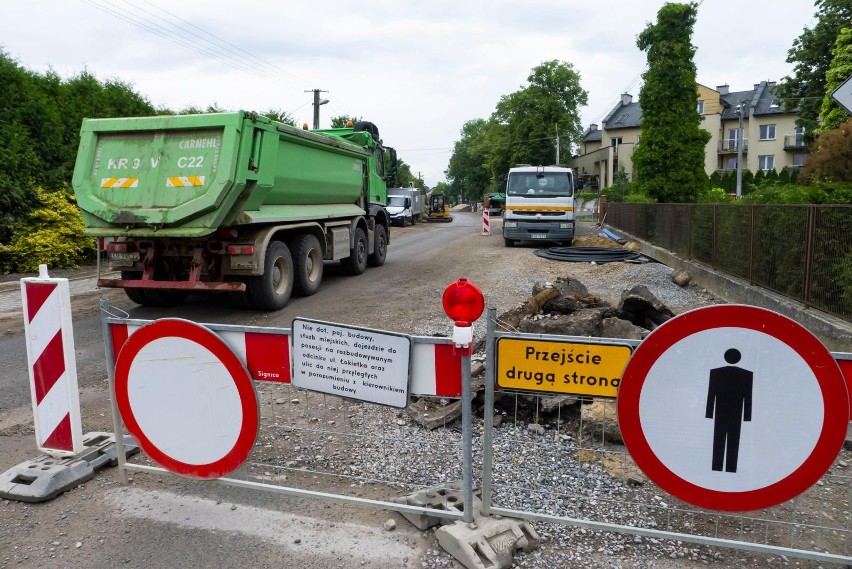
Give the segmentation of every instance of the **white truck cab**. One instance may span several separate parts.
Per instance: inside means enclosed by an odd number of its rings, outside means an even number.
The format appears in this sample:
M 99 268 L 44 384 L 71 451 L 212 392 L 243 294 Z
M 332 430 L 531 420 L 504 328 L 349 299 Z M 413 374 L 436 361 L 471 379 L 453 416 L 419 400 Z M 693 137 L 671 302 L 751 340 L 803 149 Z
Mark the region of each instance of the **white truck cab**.
M 572 169 L 561 166 L 532 166 L 522 165 L 509 170 L 506 183 L 506 199 L 503 220 L 503 238 L 506 246 L 513 246 L 515 242 L 523 240 L 537 240 L 556 241 L 570 246 L 574 236 L 574 183 Z

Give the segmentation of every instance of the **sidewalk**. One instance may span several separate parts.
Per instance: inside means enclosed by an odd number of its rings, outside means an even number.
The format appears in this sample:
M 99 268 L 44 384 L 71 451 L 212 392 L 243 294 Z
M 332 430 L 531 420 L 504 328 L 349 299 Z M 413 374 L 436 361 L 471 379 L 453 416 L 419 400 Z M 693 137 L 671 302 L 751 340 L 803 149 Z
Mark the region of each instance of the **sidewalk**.
M 48 271 L 50 278 L 68 278 L 71 297 L 79 294 L 96 290 L 97 272 L 96 265 L 79 267 L 80 269 Z M 11 313 L 15 312 L 20 313 L 22 309 L 21 287 L 20 278 L 38 277 L 37 273 L 20 275 L 17 279 L 0 282 L 0 314 Z M 113 275 L 111 271 L 102 267 L 102 276 Z

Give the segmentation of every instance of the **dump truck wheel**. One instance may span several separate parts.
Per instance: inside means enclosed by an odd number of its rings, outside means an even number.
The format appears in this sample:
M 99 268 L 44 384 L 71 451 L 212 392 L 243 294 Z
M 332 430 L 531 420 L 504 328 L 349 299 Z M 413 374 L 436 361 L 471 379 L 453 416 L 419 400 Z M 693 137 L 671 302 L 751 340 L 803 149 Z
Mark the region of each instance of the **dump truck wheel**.
M 247 292 L 252 303 L 260 310 L 268 311 L 281 309 L 288 303 L 293 289 L 294 275 L 293 262 L 289 249 L 283 242 L 273 241 L 267 249 L 264 264 L 264 274 L 257 277 L 249 277 L 247 284 Z
M 144 306 L 150 306 L 152 304 L 147 297 L 144 290 L 136 288 L 125 288 L 124 291 L 127 297 L 134 303 Z M 122 280 L 137 280 L 141 278 L 141 273 L 133 271 L 122 271 L 121 276 Z
M 318 290 L 322 280 L 323 272 L 323 253 L 318 239 L 313 234 L 302 234 L 295 237 L 291 243 L 291 251 L 293 259 L 294 273 L 294 293 L 303 296 L 310 296 Z
M 383 225 L 377 224 L 374 233 L 374 253 L 370 254 L 368 258 L 368 264 L 373 267 L 382 266 L 385 262 L 387 254 L 387 231 Z
M 363 229 L 359 227 L 355 229 L 354 238 L 354 245 L 350 252 L 349 257 L 341 260 L 344 271 L 350 275 L 360 275 L 367 269 L 368 249 L 367 239 Z

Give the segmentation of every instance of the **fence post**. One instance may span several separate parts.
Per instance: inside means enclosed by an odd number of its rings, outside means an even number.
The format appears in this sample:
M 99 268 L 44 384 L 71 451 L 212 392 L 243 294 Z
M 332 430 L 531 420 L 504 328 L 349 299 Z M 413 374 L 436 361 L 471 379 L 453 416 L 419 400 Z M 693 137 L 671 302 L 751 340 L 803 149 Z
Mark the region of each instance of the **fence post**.
M 715 270 L 717 267 L 717 237 L 718 229 L 717 225 L 718 221 L 718 205 L 714 204 L 712 208 L 713 213 L 712 217 L 711 248 L 711 265 Z
M 750 204 L 750 209 L 749 247 L 749 258 L 748 269 L 747 271 L 749 283 L 753 285 L 753 269 L 755 248 L 756 220 L 757 222 L 756 208 L 755 204 Z
M 802 300 L 806 307 L 812 306 L 810 300 L 811 296 L 813 264 L 814 260 L 814 252 L 817 206 L 813 205 L 808 205 L 807 210 L 806 236 L 805 253 L 806 257 L 805 261 L 805 265 L 803 289 L 803 296 Z
M 692 232 L 692 218 L 694 210 L 694 204 L 687 204 L 687 236 L 688 241 L 687 246 L 687 259 L 692 260 L 691 250 L 691 246 L 693 237 Z
M 485 395 L 483 415 L 484 425 L 483 444 L 482 504 L 482 516 L 490 516 L 493 469 L 493 438 L 494 396 L 495 352 L 496 309 L 492 307 L 486 310 L 486 322 L 487 326 L 486 339 Z
M 110 313 L 110 305 L 108 300 L 100 299 L 100 306 L 107 372 L 110 399 L 117 456 L 117 463 L 120 482 L 124 485 L 128 484 L 128 475 L 125 467 L 126 459 L 126 453 L 124 445 L 124 430 L 115 395 L 115 360 L 114 345 L 112 339 L 112 333 L 108 320 Z

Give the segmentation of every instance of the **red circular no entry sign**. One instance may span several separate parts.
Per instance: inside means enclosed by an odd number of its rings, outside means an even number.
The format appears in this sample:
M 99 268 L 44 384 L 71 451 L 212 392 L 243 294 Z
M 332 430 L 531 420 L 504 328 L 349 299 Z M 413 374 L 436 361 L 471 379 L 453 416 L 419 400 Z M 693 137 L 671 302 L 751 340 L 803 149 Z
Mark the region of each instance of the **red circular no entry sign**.
M 257 436 L 259 417 L 257 396 L 252 382 L 243 364 L 231 350 L 215 333 L 200 325 L 182 319 L 162 319 L 145 325 L 129 337 L 116 361 L 115 388 L 118 408 L 128 430 L 138 441 L 143 451 L 164 468 L 181 475 L 205 479 L 222 477 L 237 468 L 250 454 Z
M 717 305 L 694 310 L 667 321 L 641 342 L 626 367 L 617 395 L 618 417 L 625 444 L 639 467 L 657 484 L 672 495 L 692 504 L 714 510 L 743 511 L 764 508 L 789 500 L 814 484 L 828 470 L 843 444 L 849 419 L 849 402 L 845 381 L 833 357 L 816 337 L 793 320 L 765 309 L 738 305 Z

